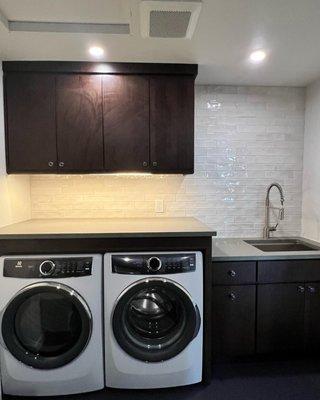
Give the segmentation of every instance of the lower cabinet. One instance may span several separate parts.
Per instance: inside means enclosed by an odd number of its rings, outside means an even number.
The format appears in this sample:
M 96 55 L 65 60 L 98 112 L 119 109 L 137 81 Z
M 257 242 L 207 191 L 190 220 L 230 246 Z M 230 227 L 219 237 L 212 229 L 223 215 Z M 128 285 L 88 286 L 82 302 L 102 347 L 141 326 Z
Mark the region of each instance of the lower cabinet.
M 253 355 L 255 351 L 255 309 L 256 285 L 247 285 L 245 286 L 217 286 L 213 288 L 213 354 L 217 357 L 223 356 L 232 357 Z
M 320 353 L 320 283 L 306 283 L 305 286 L 305 310 L 304 329 L 304 343 L 306 352 L 313 355 L 316 353 Z
M 287 260 L 285 261 L 264 261 L 255 263 L 251 261 L 213 263 L 214 271 L 212 301 L 212 330 L 213 352 L 214 358 L 232 357 L 258 355 L 297 355 L 320 355 L 320 260 Z
M 308 353 L 312 355 L 316 353 L 320 353 L 320 283 L 302 283 L 300 284 L 274 284 L 258 285 L 257 294 L 257 352 L 261 354 L 266 353 L 289 353 L 292 355 L 304 353 Z
M 304 295 L 305 289 L 303 284 L 268 284 L 264 285 L 258 285 L 257 290 L 257 352 L 261 354 L 266 353 L 300 353 L 303 349 L 304 325 Z

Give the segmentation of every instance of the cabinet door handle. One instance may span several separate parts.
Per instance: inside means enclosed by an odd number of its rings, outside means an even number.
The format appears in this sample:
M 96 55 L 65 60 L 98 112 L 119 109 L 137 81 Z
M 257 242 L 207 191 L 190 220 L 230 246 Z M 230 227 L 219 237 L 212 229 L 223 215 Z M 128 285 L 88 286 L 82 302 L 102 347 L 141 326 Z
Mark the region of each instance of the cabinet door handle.
M 230 293 L 228 296 L 231 301 L 235 301 L 236 299 L 236 295 L 234 293 Z
M 315 293 L 316 292 L 316 288 L 312 286 L 308 286 L 307 289 L 309 293 Z
M 54 163 L 53 161 L 49 161 L 48 164 L 49 167 L 53 167 Z
M 62 167 L 60 168 L 64 167 L 64 162 L 59 162 L 59 167 Z
M 157 168 L 158 164 L 157 162 L 153 162 L 152 164 L 155 168 L 156 166 Z
M 147 167 L 148 166 L 148 162 L 144 161 L 143 164 L 144 167 Z
M 229 270 L 228 272 L 229 276 L 234 277 L 236 276 L 236 271 L 232 270 Z
M 304 293 L 305 291 L 305 290 L 304 286 L 300 285 L 297 287 L 298 292 L 300 293 Z

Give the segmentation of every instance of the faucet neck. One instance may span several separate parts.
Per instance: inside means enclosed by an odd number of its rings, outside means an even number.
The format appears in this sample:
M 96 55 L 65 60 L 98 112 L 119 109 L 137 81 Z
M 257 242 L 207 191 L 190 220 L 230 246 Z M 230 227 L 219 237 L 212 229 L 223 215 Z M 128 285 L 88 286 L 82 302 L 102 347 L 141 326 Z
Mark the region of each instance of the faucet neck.
M 271 184 L 270 184 L 268 188 L 267 187 L 266 204 L 270 205 L 269 204 L 270 202 L 269 198 L 270 196 L 270 192 L 273 187 L 276 187 L 278 189 L 280 196 L 281 205 L 283 205 L 284 201 L 284 195 L 283 190 L 280 184 L 275 182 Z
M 265 226 L 263 232 L 263 237 L 267 239 L 270 238 L 270 232 L 275 231 L 276 231 L 279 221 L 284 219 L 284 195 L 283 190 L 280 184 L 276 183 L 272 183 L 267 189 L 267 191 L 265 203 Z M 281 209 L 279 209 L 279 215 L 278 220 L 275 226 L 270 226 L 270 195 L 271 189 L 275 186 L 278 190 L 280 195 Z

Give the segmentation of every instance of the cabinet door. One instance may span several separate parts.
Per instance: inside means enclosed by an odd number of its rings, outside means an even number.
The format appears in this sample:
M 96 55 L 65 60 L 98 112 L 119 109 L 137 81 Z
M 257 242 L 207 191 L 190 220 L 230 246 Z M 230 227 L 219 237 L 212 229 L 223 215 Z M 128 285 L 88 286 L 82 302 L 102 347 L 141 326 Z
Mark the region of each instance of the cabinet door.
M 57 157 L 56 150 L 55 107 L 55 79 L 53 75 L 42 74 L 14 73 L 5 75 L 6 124 L 7 152 L 7 169 L 9 173 L 20 172 L 48 172 L 55 170 Z
M 288 353 L 297 354 L 303 350 L 304 324 L 304 295 L 305 289 L 303 285 L 295 284 L 269 284 L 265 285 L 258 285 L 257 308 L 257 353 Z
M 194 82 L 193 77 L 163 76 L 150 77 L 150 137 L 151 159 L 151 166 L 154 172 L 160 172 L 193 173 L 194 165 Z
M 212 327 L 213 337 L 213 354 L 216 356 L 228 356 L 232 357 L 241 356 L 246 356 L 254 354 L 255 348 L 255 296 L 256 290 L 255 285 L 249 285 L 247 286 L 222 286 L 213 288 L 213 323 Z
M 306 284 L 305 307 L 305 348 L 307 352 L 313 354 L 320 353 L 320 283 L 310 283 Z
M 103 143 L 102 120 L 102 87 L 101 76 L 97 75 L 58 75 L 56 84 L 57 96 L 57 129 L 58 167 L 60 172 L 86 171 L 91 172 L 103 170 Z
M 103 113 L 104 135 L 105 166 L 107 170 L 114 171 L 148 171 L 149 167 L 149 79 L 145 77 L 118 75 L 108 75 L 103 77 Z

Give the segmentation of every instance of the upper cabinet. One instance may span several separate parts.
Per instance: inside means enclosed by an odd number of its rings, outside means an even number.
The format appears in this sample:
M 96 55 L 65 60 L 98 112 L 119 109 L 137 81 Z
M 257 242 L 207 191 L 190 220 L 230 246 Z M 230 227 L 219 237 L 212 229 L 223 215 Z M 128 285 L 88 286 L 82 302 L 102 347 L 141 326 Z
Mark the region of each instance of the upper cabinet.
M 155 76 L 150 78 L 150 154 L 152 171 L 157 172 L 178 173 L 182 171 L 185 173 L 193 173 L 194 163 L 194 80 L 192 77 L 170 76 Z
M 108 75 L 103 77 L 103 110 L 104 116 L 103 120 L 105 141 L 104 142 L 105 166 L 108 171 L 147 171 L 149 168 L 149 79 L 145 77 L 129 75 Z
M 66 172 L 89 171 L 87 172 L 101 171 L 104 169 L 103 144 L 102 105 L 101 76 L 97 75 L 85 75 L 76 74 L 72 75 L 58 75 L 56 78 L 56 108 L 58 168 L 61 171 Z
M 55 77 L 51 74 L 46 75 L 17 73 L 5 76 L 4 87 L 5 85 L 6 129 L 6 143 L 7 169 L 8 173 L 23 172 L 56 172 L 56 160 L 57 156 L 56 149 L 55 103 Z
M 3 62 L 4 78 L 6 130 L 7 173 L 72 173 L 127 172 L 178 173 L 184 174 L 193 173 L 194 163 L 194 82 L 197 72 L 197 65 L 161 64 L 137 64 L 115 63 L 111 64 L 52 62 Z

